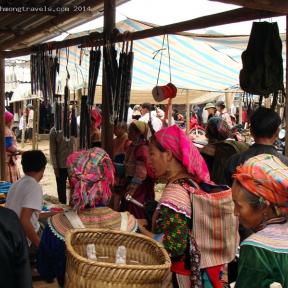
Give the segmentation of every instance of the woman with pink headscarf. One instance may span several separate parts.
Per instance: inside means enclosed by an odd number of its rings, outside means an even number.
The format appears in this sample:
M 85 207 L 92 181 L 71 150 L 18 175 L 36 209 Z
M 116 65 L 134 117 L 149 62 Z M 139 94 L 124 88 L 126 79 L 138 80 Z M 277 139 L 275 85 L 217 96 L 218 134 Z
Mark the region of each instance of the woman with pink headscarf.
M 6 157 L 6 173 L 5 180 L 6 182 L 10 182 L 12 183 L 20 179 L 20 173 L 17 164 L 16 159 L 17 161 L 16 155 L 18 154 L 22 154 L 26 151 L 17 148 L 17 141 L 15 136 L 13 132 L 10 128 L 12 126 L 13 122 L 13 114 L 7 111 L 5 113 L 5 135 Z
M 170 256 L 172 261 L 171 272 L 163 283 L 162 287 L 168 288 L 177 287 L 181 288 L 202 287 L 222 287 L 221 274 L 224 265 L 200 269 L 201 256 L 195 238 L 191 235 L 192 217 L 193 213 L 191 203 L 190 196 L 187 190 L 201 182 L 210 182 L 210 177 L 207 165 L 197 149 L 182 130 L 176 124 L 158 131 L 150 138 L 149 145 L 149 150 L 152 170 L 156 177 L 166 176 L 168 181 L 157 206 L 156 211 L 153 216 L 153 220 L 151 232 L 144 227 L 147 226 L 146 220 L 138 220 L 139 227 L 142 234 L 152 238 L 163 244 Z
M 98 127 L 100 126 L 102 119 L 102 117 L 100 113 L 94 108 L 92 108 L 90 116 L 91 116 L 91 132 L 90 134 L 91 148 L 96 147 L 102 148 L 101 147 L 101 132 Z
M 240 255 L 238 263 L 238 273 L 235 288 L 250 287 L 269 287 L 274 282 L 280 283 L 283 288 L 288 288 L 288 224 L 287 220 L 288 208 L 288 167 L 283 164 L 276 156 L 267 154 L 261 154 L 248 159 L 245 163 L 237 168 L 237 172 L 232 176 L 236 179 L 232 187 L 232 195 L 235 206 L 234 211 L 234 215 L 239 217 L 242 223 L 245 228 L 254 229 L 255 233 L 248 237 L 241 243 L 240 250 Z

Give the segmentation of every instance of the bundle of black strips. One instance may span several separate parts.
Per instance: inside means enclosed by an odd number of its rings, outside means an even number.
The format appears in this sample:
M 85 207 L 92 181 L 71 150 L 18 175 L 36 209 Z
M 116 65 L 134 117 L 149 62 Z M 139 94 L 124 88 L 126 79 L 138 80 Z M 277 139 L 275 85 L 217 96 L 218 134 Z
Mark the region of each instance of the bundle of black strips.
M 120 55 L 118 72 L 117 77 L 116 89 L 114 106 L 115 112 L 115 119 L 117 119 L 119 123 L 124 124 L 127 120 L 128 112 L 130 101 L 131 88 L 132 78 L 132 71 L 133 67 L 134 53 L 132 52 L 133 42 L 131 42 L 130 50 L 128 54 L 128 42 L 126 42 L 126 51 L 124 51 L 124 43 L 123 46 L 122 52 Z
M 70 101 L 70 90 L 68 86 L 68 80 L 67 78 L 66 83 L 64 90 L 64 115 L 63 132 L 65 140 L 69 141 L 70 139 L 70 113 L 69 109 Z
M 80 123 L 80 130 L 79 145 L 79 149 L 86 149 L 87 145 L 86 146 L 86 142 L 90 142 L 90 134 L 89 133 L 89 137 L 86 133 L 87 131 L 87 126 L 91 127 L 90 126 L 90 121 L 87 121 L 89 115 L 87 105 L 87 96 L 82 96 L 81 101 Z M 89 139 L 85 139 L 88 138 L 85 136 L 88 136 L 89 138 Z

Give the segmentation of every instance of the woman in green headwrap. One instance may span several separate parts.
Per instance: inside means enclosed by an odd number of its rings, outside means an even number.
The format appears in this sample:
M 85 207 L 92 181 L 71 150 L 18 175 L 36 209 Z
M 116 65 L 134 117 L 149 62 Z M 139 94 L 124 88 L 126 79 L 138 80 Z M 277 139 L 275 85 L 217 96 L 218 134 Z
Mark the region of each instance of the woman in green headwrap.
M 142 121 L 134 121 L 129 125 L 128 134 L 128 138 L 132 142 L 126 151 L 124 164 L 120 164 L 114 163 L 118 175 L 125 175 L 126 180 L 120 206 L 120 212 L 128 211 L 136 217 L 136 218 L 141 219 L 145 218 L 143 209 L 131 202 L 126 200 L 125 197 L 129 194 L 136 200 L 143 204 L 145 200 L 155 200 L 154 183 L 155 177 L 150 166 L 147 137 L 148 129 L 148 124 Z

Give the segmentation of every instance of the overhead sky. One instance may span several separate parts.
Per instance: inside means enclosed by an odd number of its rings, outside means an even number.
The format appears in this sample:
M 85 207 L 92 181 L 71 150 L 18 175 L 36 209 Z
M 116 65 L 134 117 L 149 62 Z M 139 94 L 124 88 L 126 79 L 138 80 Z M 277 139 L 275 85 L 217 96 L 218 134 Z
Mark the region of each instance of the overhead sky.
M 205 0 L 132 0 L 116 8 L 116 22 L 122 21 L 127 17 L 160 25 L 165 25 L 184 21 L 199 17 L 235 9 L 240 7 L 234 5 L 224 4 L 217 2 L 213 2 Z M 204 33 L 208 30 L 213 30 L 220 33 L 228 35 L 249 35 L 252 27 L 252 21 L 248 21 L 235 24 L 223 25 L 215 27 L 210 27 L 206 29 L 194 30 L 191 32 L 198 33 Z M 103 25 L 103 17 L 89 22 L 67 32 L 71 33 L 90 30 L 104 26 Z M 286 16 L 264 20 L 269 21 L 278 22 L 280 33 L 285 33 L 286 21 Z

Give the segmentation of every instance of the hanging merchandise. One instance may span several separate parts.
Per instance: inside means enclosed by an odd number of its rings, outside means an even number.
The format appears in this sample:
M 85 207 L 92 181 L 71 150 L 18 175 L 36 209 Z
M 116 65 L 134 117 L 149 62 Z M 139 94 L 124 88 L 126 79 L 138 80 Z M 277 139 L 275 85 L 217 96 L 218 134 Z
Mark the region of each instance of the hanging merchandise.
M 97 80 L 98 78 L 99 71 L 101 59 L 101 51 L 99 47 L 95 49 L 97 50 L 93 50 L 93 47 L 90 51 L 90 59 L 89 64 L 90 62 L 89 71 L 88 90 L 88 105 L 94 106 L 94 98 Z
M 56 54 L 53 60 L 53 64 L 51 68 L 51 78 L 52 92 L 52 96 L 51 103 L 55 103 L 54 102 L 56 91 L 56 84 L 57 74 L 59 74 L 59 67 L 58 58 L 57 53 L 58 55 L 58 48 L 56 51 Z
M 125 47 L 125 43 L 123 41 L 122 52 L 120 53 L 119 62 L 119 66 L 117 72 L 116 86 L 114 102 L 114 118 L 115 118 L 117 122 L 116 125 L 119 121 L 119 110 L 123 105 L 123 103 L 121 103 L 121 90 L 123 71 L 124 67 L 126 63 L 126 55 L 124 51 Z
M 124 118 L 122 121 L 126 122 L 127 121 L 129 105 L 130 103 L 131 86 L 132 82 L 132 74 L 133 68 L 134 54 L 132 51 L 133 45 L 133 41 L 131 41 L 130 50 L 130 51 L 127 56 L 126 74 L 125 81 L 125 87 L 124 102 L 125 106 L 124 111 Z
M 282 45 L 277 22 L 273 23 L 263 22 L 253 22 L 253 24 L 249 40 L 246 50 L 242 53 L 242 57 L 243 68 L 241 69 L 239 77 L 241 90 L 251 94 L 264 96 L 264 97 L 268 98 L 270 94 L 273 94 L 273 99 L 271 109 L 275 109 L 277 104 L 279 91 L 281 91 L 281 95 L 284 95 L 283 72 Z
M 114 104 L 114 110 L 115 112 L 114 117 L 118 123 L 124 124 L 127 120 L 128 112 L 130 101 L 131 88 L 132 78 L 132 73 L 134 57 L 134 53 L 132 52 L 133 48 L 133 41 L 131 41 L 130 48 L 129 52 L 129 42 L 123 42 L 122 52 L 120 54 L 119 62 L 119 66 L 117 72 L 117 78 L 115 95 Z M 127 31 L 123 35 L 129 33 L 131 32 Z
M 153 88 L 152 93 L 153 97 L 156 102 L 161 102 L 165 100 L 165 99 L 169 99 L 168 104 L 165 111 L 164 118 L 162 121 L 164 126 L 166 123 L 166 121 L 168 117 L 168 112 L 172 102 L 172 98 L 175 98 L 177 94 L 177 90 L 176 86 L 172 84 L 171 68 L 170 61 L 170 53 L 169 44 L 168 33 L 167 36 L 167 43 L 168 51 L 169 67 L 170 81 L 171 82 L 166 85 L 162 86 L 158 86 L 158 82 L 159 80 L 162 57 L 164 48 L 165 34 L 164 35 L 162 45 L 162 49 L 155 52 L 157 53 L 161 50 L 161 53 L 159 67 L 156 86 Z M 155 58 L 157 54 L 153 57 Z
M 63 132 L 65 140 L 70 140 L 70 90 L 68 84 L 69 78 L 70 80 L 70 75 L 68 69 L 69 52 L 69 48 L 66 48 L 66 61 L 67 59 L 66 67 L 67 75 L 66 84 L 64 88 L 64 117 Z
M 88 124 L 90 127 L 90 121 L 87 121 L 88 117 L 87 100 L 87 96 L 82 96 L 81 99 L 81 103 L 80 122 L 80 127 L 79 146 L 79 150 L 86 149 L 86 133 L 87 132 L 86 128 Z
M 118 68 L 117 59 L 117 52 L 114 45 L 111 40 L 112 38 L 112 32 L 108 32 L 104 34 L 103 59 L 104 57 L 104 68 L 105 74 L 104 74 L 106 85 L 106 90 L 107 92 L 109 117 L 110 123 L 113 124 L 114 122 L 114 100 L 116 85 L 117 72 Z
M 57 93 L 54 98 L 54 126 L 56 130 L 57 131 L 63 130 L 62 129 L 62 110 L 61 95 L 57 95 Z
M 30 61 L 31 77 L 31 90 L 32 94 L 36 95 L 43 98 L 45 104 L 49 103 L 53 103 L 53 97 L 54 93 L 53 87 L 53 80 L 54 76 L 51 73 L 53 62 L 49 56 L 48 57 L 47 52 L 48 46 L 46 42 L 44 44 L 32 46 L 31 51 Z
M 77 119 L 76 102 L 75 98 L 76 98 L 75 94 L 76 94 L 74 89 L 74 99 L 72 107 L 71 124 L 71 137 L 73 137 L 77 138 L 78 133 L 77 128 Z

